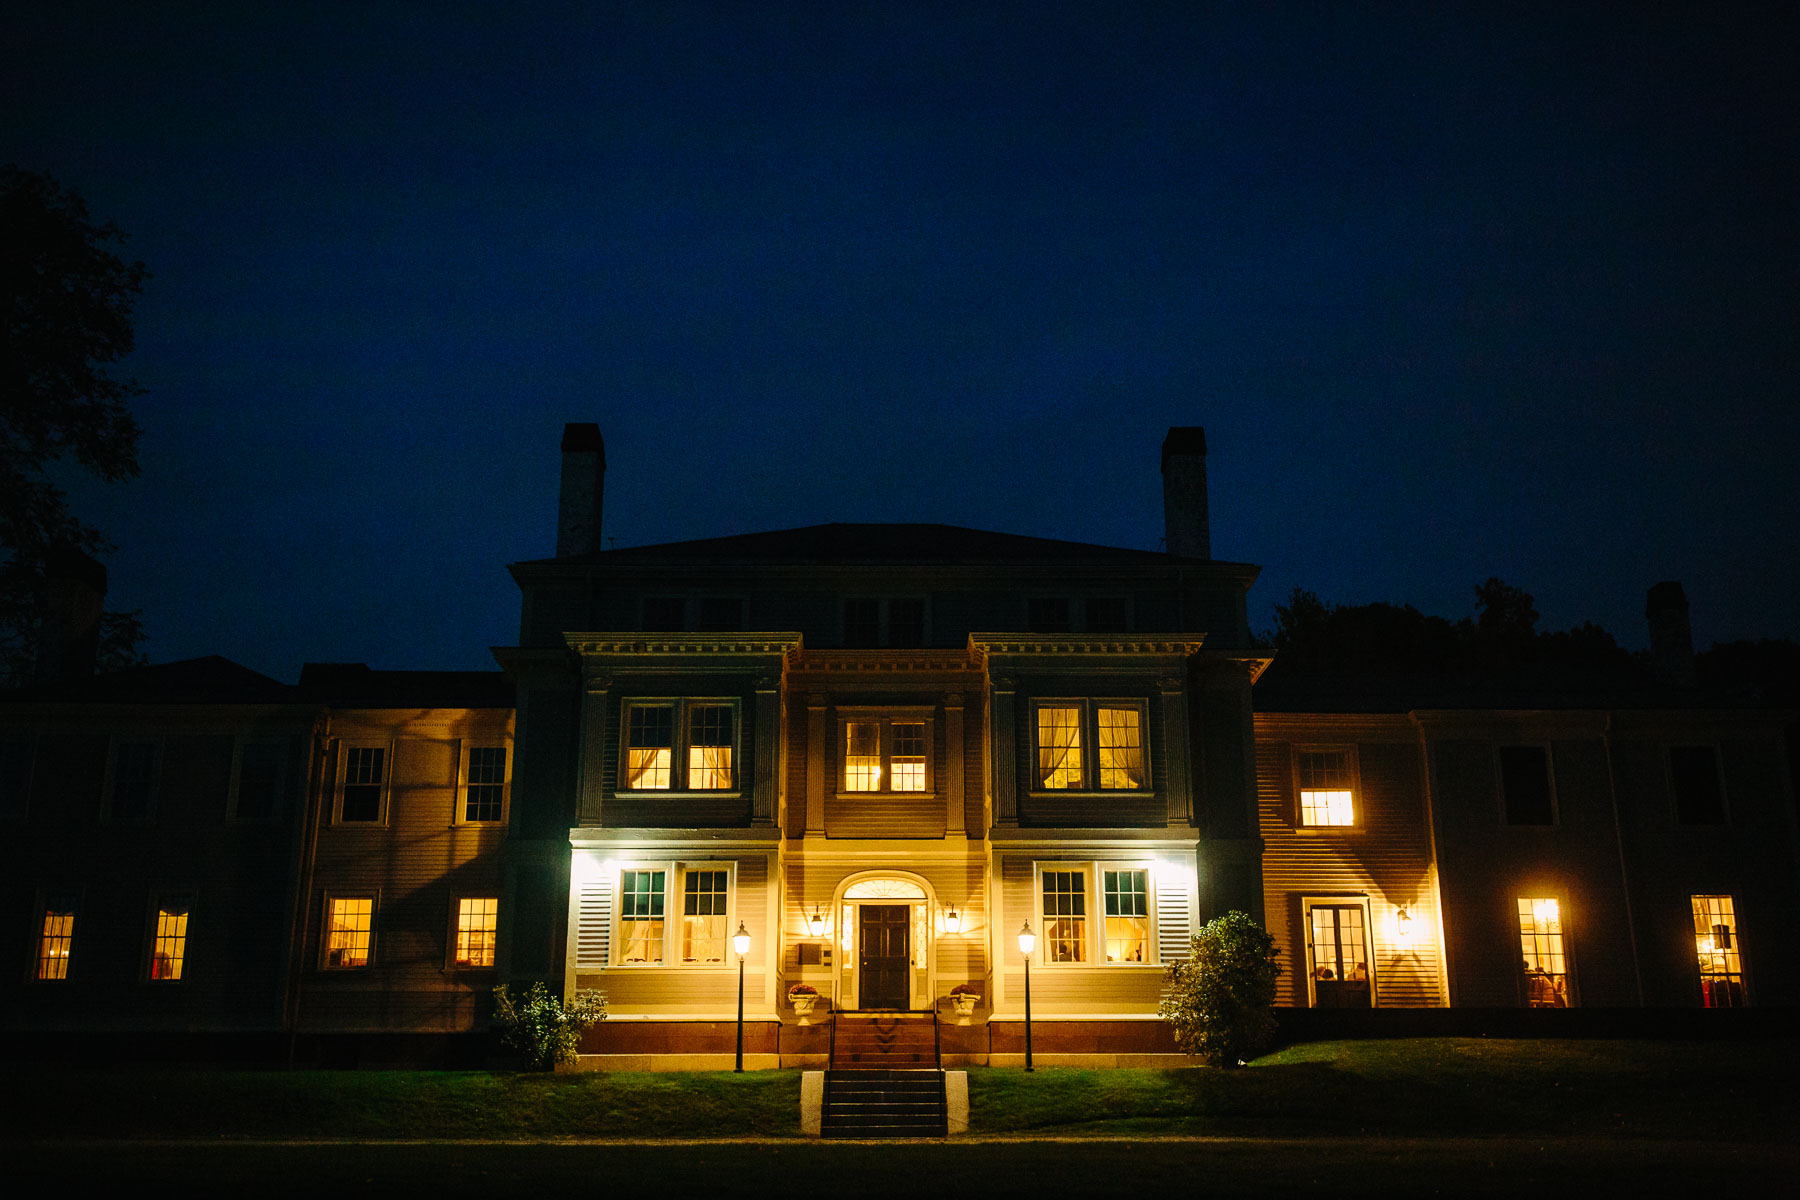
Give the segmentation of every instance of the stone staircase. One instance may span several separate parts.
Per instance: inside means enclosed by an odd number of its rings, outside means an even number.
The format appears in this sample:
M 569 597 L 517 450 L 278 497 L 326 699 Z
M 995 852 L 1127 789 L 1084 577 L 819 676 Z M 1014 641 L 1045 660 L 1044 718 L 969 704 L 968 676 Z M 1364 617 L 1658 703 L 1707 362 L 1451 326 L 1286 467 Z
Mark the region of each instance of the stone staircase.
M 935 1014 L 850 1014 L 835 1016 L 829 1069 L 826 1074 L 821 1127 L 822 1137 L 944 1137 L 947 1130 L 943 1076 L 939 1064 Z

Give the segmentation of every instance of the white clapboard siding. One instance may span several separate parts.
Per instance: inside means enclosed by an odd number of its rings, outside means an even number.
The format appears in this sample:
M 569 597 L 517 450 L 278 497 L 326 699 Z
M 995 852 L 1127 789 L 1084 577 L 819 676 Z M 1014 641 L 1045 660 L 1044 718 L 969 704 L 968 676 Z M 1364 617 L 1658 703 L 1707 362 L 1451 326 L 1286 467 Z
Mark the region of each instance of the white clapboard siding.
M 1189 891 L 1185 888 L 1165 888 L 1157 892 L 1157 928 L 1160 962 L 1184 961 L 1189 959 L 1192 927 Z
M 610 881 L 601 879 L 582 882 L 579 895 L 577 942 L 577 967 L 586 970 L 598 970 L 606 967 L 608 962 L 613 890 Z

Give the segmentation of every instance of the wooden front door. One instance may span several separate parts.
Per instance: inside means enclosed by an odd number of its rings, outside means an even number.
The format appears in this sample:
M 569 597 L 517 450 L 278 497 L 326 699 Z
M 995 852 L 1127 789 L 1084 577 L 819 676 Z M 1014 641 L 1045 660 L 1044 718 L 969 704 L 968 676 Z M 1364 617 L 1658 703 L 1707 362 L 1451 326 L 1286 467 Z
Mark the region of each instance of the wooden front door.
M 1371 1001 L 1363 907 L 1358 905 L 1314 905 L 1309 912 L 1315 1006 L 1321 1008 L 1368 1008 Z
M 906 905 L 860 905 L 859 1009 L 908 1009 L 910 995 L 910 956 L 909 952 L 910 910 Z

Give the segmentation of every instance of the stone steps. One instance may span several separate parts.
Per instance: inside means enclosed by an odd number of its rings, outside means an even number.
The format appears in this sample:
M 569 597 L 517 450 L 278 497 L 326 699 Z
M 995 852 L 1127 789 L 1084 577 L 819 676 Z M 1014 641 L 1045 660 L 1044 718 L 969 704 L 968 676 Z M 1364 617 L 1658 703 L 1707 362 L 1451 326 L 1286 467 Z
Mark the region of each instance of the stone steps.
M 833 1069 L 827 1073 L 821 1125 L 822 1137 L 944 1137 L 947 1131 L 942 1075 L 935 1069 L 888 1069 Z

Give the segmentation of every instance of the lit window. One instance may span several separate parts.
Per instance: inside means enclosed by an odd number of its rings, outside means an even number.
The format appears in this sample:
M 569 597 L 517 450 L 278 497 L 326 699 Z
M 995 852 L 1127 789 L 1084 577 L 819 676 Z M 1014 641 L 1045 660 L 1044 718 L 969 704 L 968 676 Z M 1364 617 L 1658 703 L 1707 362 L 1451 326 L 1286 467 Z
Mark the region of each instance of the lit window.
M 1141 963 L 1149 961 L 1150 925 L 1149 920 L 1148 871 L 1140 869 L 1103 871 L 1105 910 L 1105 961 Z
M 75 909 L 73 898 L 53 897 L 46 901 L 37 958 L 35 975 L 38 980 L 63 980 L 67 978 L 71 954 Z
M 684 876 L 682 946 L 682 962 L 723 963 L 727 934 L 728 870 L 687 870 Z
M 1042 873 L 1044 956 L 1046 962 L 1080 963 L 1088 961 L 1086 902 L 1086 871 L 1047 870 Z
M 1038 787 L 1048 790 L 1079 788 L 1083 780 L 1080 728 L 1080 706 L 1044 704 L 1038 708 Z
M 1499 763 L 1506 822 L 1511 825 L 1553 825 L 1555 821 L 1554 799 L 1550 779 L 1549 756 L 1544 746 L 1500 746 Z
M 165 899 L 158 905 L 150 968 L 150 979 L 160 981 L 179 981 L 183 976 L 191 901 L 184 897 Z
M 611 961 L 623 965 L 670 966 L 677 964 L 701 965 L 725 963 L 730 943 L 731 868 L 724 864 L 685 865 L 681 863 L 637 864 L 620 871 L 618 878 L 618 917 Z
M 465 897 L 459 899 L 458 904 L 455 950 L 455 966 L 486 969 L 494 966 L 497 930 L 497 897 Z
M 1704 1007 L 1740 1007 L 1746 1004 L 1742 963 L 1735 922 L 1733 898 L 1727 895 L 1697 895 L 1691 897 L 1697 951 Z
M 620 961 L 626 963 L 661 963 L 664 959 L 665 871 L 631 870 L 622 873 L 620 891 Z
M 1351 826 L 1355 825 L 1354 802 L 1354 776 L 1351 753 L 1347 750 L 1297 752 L 1296 773 L 1299 787 L 1301 822 L 1304 826 Z
M 141 820 L 150 817 L 157 766 L 157 746 L 153 742 L 131 741 L 119 743 L 115 756 L 110 814 L 114 819 Z
M 1038 790 L 1143 790 L 1150 786 L 1145 751 L 1145 709 L 1140 702 L 1043 701 L 1036 705 L 1036 786 Z M 1090 770 L 1085 747 L 1093 745 L 1095 770 Z
M 382 817 L 382 797 L 386 776 L 387 754 L 385 747 L 367 746 L 351 746 L 344 749 L 344 778 L 340 808 L 340 820 L 344 822 L 379 822 Z
M 1726 813 L 1716 748 L 1712 746 L 1670 746 L 1669 753 L 1670 773 L 1678 821 L 1685 825 L 1719 825 L 1725 823 Z
M 844 752 L 842 786 L 843 792 L 926 792 L 929 788 L 929 726 L 925 720 L 891 719 L 855 719 L 842 722 Z
M 727 704 L 694 705 L 689 708 L 688 771 L 688 787 L 693 790 L 723 790 L 733 787 L 733 734 L 732 709 Z
M 1140 789 L 1144 787 L 1141 711 L 1133 707 L 1114 707 L 1102 705 L 1097 707 L 1098 735 L 1096 746 L 1100 778 L 1099 785 L 1103 790 Z
M 1570 1006 L 1567 965 L 1559 902 L 1556 898 L 1519 898 L 1517 902 L 1527 1006 L 1535 1008 L 1565 1008 Z
M 503 746 L 478 746 L 469 748 L 463 820 L 470 823 L 497 822 L 503 819 L 506 782 L 507 749 Z
M 629 703 L 625 707 L 622 791 L 727 791 L 736 786 L 735 744 L 737 704 L 727 701 L 669 701 L 652 703 Z
M 370 962 L 373 898 L 366 897 L 334 897 L 329 899 L 325 966 L 331 969 L 365 968 Z

